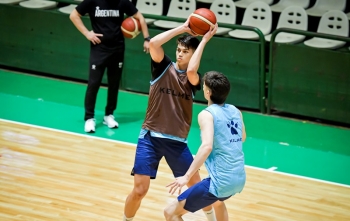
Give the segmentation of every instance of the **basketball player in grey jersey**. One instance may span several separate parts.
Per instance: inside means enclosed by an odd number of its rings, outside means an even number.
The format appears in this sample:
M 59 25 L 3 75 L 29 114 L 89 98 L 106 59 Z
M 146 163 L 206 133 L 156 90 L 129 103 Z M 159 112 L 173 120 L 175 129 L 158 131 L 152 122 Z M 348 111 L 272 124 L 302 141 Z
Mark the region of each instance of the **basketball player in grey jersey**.
M 151 65 L 152 77 L 149 95 L 149 100 L 146 115 L 139 137 L 136 150 L 134 166 L 131 174 L 134 175 L 134 186 L 125 203 L 123 221 L 131 221 L 135 215 L 150 186 L 150 179 L 155 179 L 160 161 L 164 156 L 175 177 L 183 176 L 193 161 L 192 155 L 187 145 L 187 138 L 192 120 L 192 115 L 193 95 L 200 87 L 200 78 L 198 71 L 201 57 L 205 46 L 216 32 L 217 25 L 204 36 L 200 42 L 197 38 L 191 35 L 185 35 L 178 38 L 176 53 L 176 62 L 172 62 L 170 58 L 164 52 L 162 45 L 178 35 L 185 33 L 192 33 L 188 25 L 188 19 L 184 24 L 175 28 L 162 33 L 152 38 L 150 42 Z M 209 221 L 215 221 L 211 206 L 203 209 Z M 200 177 L 197 171 L 187 185 L 191 186 L 200 181 Z

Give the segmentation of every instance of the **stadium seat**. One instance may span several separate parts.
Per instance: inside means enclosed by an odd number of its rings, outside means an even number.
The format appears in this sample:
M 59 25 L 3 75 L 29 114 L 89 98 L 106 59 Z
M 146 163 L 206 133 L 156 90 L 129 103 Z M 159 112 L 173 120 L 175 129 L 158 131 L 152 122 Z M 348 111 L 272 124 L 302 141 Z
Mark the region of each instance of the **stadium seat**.
M 254 2 L 261 1 L 267 3 L 269 5 L 271 5 L 273 2 L 273 0 L 239 0 L 241 1 L 236 1 L 235 3 L 236 7 L 245 8 L 247 8 L 250 4 Z
M 269 34 L 271 32 L 272 24 L 272 13 L 269 5 L 266 3 L 262 1 L 256 1 L 252 3 L 246 8 L 246 9 L 244 13 L 243 20 L 241 25 L 246 26 L 252 26 L 257 28 L 261 30 L 261 32 L 265 35 Z M 245 39 L 249 39 L 253 40 L 259 38 L 259 35 L 253 31 L 241 30 L 237 29 L 237 30 L 230 31 L 228 34 L 232 37 Z
M 312 7 L 306 10 L 307 14 L 311 16 L 320 17 L 325 13 L 331 10 L 337 10 L 344 11 L 346 6 L 346 0 L 316 0 L 315 5 Z
M 138 0 L 136 4 L 137 9 L 142 13 L 144 14 L 161 15 L 162 15 L 163 7 L 163 0 Z M 145 18 L 147 24 L 152 24 L 155 20 L 156 19 Z
M 215 0 L 197 0 L 197 2 L 208 3 L 208 4 L 212 4 Z M 232 1 L 233 0 L 231 0 L 231 1 Z
M 196 10 L 196 0 L 171 0 L 169 7 L 168 14 L 167 12 L 167 17 L 171 17 L 182 18 L 187 19 L 191 14 L 193 12 Z M 171 29 L 177 27 L 183 23 L 178 22 L 161 20 L 155 20 L 153 24 L 158 27 L 169 29 Z
M 217 20 L 217 22 L 231 24 L 235 24 L 236 20 L 236 8 L 234 2 L 231 0 L 216 0 L 211 4 L 210 9 L 216 14 Z M 229 29 L 231 28 L 218 27 L 216 34 L 217 35 L 222 35 L 226 34 L 233 29 Z
M 288 28 L 302 30 L 307 31 L 308 23 L 308 17 L 306 12 L 304 8 L 299 6 L 289 6 L 282 11 L 278 21 L 277 28 L 275 29 L 282 28 Z M 299 35 L 290 33 L 286 33 L 282 32 L 278 33 L 275 39 L 275 42 L 282 43 L 296 43 L 301 41 L 305 39 L 305 35 Z M 265 36 L 266 41 L 270 41 L 272 34 L 268 34 L 270 35 Z
M 0 4 L 17 4 L 23 1 L 26 1 L 24 0 L 0 0 Z
M 332 10 L 322 15 L 318 28 L 317 32 L 322 33 L 340 36 L 347 37 L 348 37 L 349 27 L 349 21 L 345 13 L 341 11 L 337 10 Z M 322 38 L 314 37 L 304 42 L 304 44 L 311 47 L 322 48 L 335 49 L 343 46 L 347 43 L 343 41 L 341 41 Z
M 310 0 L 280 0 L 278 3 L 271 6 L 271 10 L 274 12 L 281 12 L 286 8 L 290 6 L 299 6 L 305 9 L 309 6 L 310 2 Z
M 58 3 L 53 1 L 39 0 L 30 0 L 28 1 L 24 1 L 19 3 L 20 6 L 33 9 L 49 9 L 54 8 L 56 7 Z
M 63 7 L 59 8 L 58 10 L 63 13 L 67 14 L 71 14 L 71 12 L 75 9 L 77 5 L 74 4 L 70 4 L 70 5 Z

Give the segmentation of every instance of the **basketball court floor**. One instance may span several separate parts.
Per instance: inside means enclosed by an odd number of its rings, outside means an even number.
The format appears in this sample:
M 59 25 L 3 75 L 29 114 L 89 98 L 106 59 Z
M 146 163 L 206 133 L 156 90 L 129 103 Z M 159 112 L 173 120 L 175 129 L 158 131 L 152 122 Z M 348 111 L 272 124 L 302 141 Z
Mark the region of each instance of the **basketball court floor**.
M 124 201 L 133 184 L 133 178 L 130 174 L 134 158 L 135 144 L 144 117 L 148 96 L 127 92 L 120 92 L 118 107 L 115 115 L 120 124 L 120 129 L 112 130 L 102 125 L 103 112 L 107 89 L 101 87 L 96 108 L 97 130 L 95 134 L 84 134 L 83 129 L 83 99 L 86 85 L 71 82 L 0 70 L 0 220 L 122 220 Z M 244 145 L 244 151 L 246 159 L 247 183 L 242 193 L 235 196 L 227 201 L 230 220 L 311 220 L 350 220 L 350 129 L 324 125 L 248 112 L 243 112 L 246 125 L 248 138 Z M 165 186 L 173 180 L 167 164 L 162 160 L 157 179 L 152 181 L 150 190 L 143 203 L 134 221 L 164 220 L 162 211 L 166 204 L 177 197 L 169 195 Z M 195 117 L 189 139 L 190 150 L 195 154 L 199 145 L 199 131 L 197 122 Z M 185 220 L 206 220 L 202 211 L 184 216 Z M 206 106 L 197 104 L 193 107 L 195 115 Z M 206 176 L 206 170 L 202 167 L 201 172 L 202 177 Z

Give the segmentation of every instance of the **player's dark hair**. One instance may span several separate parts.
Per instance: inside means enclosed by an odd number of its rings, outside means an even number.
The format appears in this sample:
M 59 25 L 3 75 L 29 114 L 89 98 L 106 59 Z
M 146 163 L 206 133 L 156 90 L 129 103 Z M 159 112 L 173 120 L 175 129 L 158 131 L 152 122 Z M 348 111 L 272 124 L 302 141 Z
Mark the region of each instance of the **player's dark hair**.
M 200 42 L 199 41 L 195 36 L 189 35 L 182 35 L 184 36 L 180 36 L 177 40 L 177 43 L 189 49 L 191 49 L 196 50 Z
M 211 94 L 210 98 L 213 103 L 216 104 L 222 104 L 225 102 L 228 95 L 230 91 L 230 83 L 227 77 L 221 73 L 216 71 L 210 71 L 204 74 L 203 80 L 206 86 L 207 87 L 211 90 Z

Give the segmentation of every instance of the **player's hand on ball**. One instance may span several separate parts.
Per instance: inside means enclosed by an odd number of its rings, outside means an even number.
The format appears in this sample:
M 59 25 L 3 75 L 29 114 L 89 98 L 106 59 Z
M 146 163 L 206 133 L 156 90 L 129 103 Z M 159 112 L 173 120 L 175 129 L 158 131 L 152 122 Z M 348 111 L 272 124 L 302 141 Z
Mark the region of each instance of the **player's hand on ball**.
M 194 36 L 198 36 L 199 35 L 195 33 L 190 29 L 189 25 L 189 21 L 191 16 L 189 16 L 186 21 L 183 25 L 183 27 L 185 32 L 190 34 Z
M 218 28 L 218 24 L 217 23 L 212 27 L 211 27 L 209 31 L 203 36 L 203 40 L 209 41 L 216 33 Z
M 92 30 L 85 35 L 87 39 L 93 43 L 94 45 L 102 43 L 101 42 L 101 41 L 99 37 L 101 37 L 104 35 L 102 34 L 94 33 L 94 31 Z

